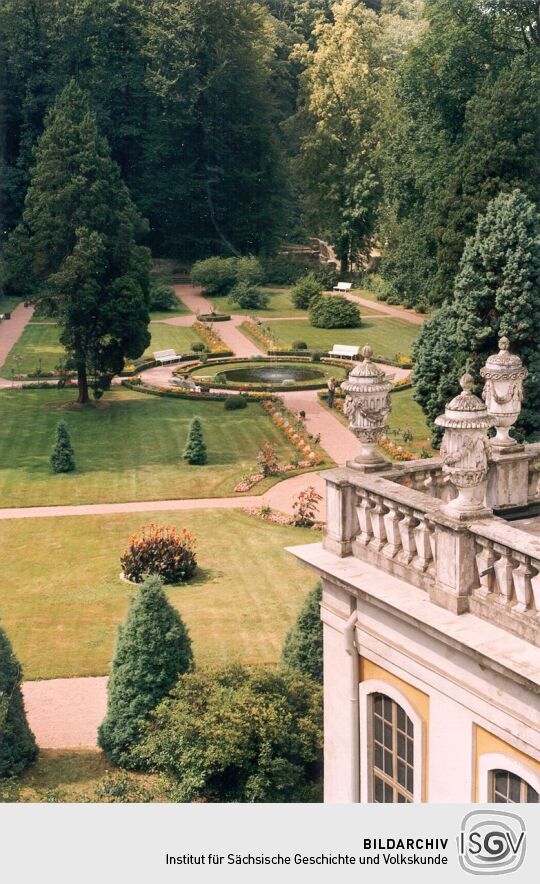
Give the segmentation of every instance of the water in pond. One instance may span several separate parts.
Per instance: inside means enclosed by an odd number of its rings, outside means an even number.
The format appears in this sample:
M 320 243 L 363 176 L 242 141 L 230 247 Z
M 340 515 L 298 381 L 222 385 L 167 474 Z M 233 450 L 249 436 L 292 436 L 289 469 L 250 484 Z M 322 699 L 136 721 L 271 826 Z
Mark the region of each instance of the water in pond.
M 268 364 L 259 366 L 232 369 L 219 373 L 230 383 L 257 383 L 278 385 L 283 384 L 324 380 L 324 373 L 314 368 L 301 366 L 291 365 Z

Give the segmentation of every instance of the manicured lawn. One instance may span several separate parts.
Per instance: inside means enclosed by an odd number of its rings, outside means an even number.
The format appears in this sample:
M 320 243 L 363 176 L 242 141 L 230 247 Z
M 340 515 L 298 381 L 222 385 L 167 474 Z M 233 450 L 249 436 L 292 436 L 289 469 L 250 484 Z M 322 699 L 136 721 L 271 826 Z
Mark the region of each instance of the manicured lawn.
M 65 357 L 65 352 L 59 341 L 59 329 L 55 324 L 41 321 L 27 325 L 18 341 L 12 349 L 1 370 L 1 375 L 6 378 L 11 378 L 11 372 L 27 374 L 40 368 L 44 371 L 53 371 L 56 367 Z
M 414 389 L 409 389 L 393 393 L 391 398 L 392 408 L 389 418 L 389 438 L 404 447 L 409 451 L 419 452 L 426 447 L 430 454 L 436 453 L 430 448 L 431 432 L 427 425 L 425 416 L 420 406 L 413 398 Z M 403 433 L 412 433 L 414 439 L 403 439 Z
M 116 388 L 102 399 L 97 407 L 80 407 L 75 404 L 75 390 L 44 390 L 4 391 L 0 392 L 0 500 L 2 506 L 32 506 L 36 505 L 229 496 L 244 474 L 253 471 L 257 453 L 266 441 L 275 444 L 280 461 L 289 460 L 294 450 L 268 417 L 259 403 L 251 403 L 242 411 L 225 411 L 222 402 L 178 400 L 146 395 Z M 55 475 L 50 471 L 49 456 L 56 425 L 61 418 L 67 421 L 75 451 L 77 470 L 72 474 Z M 182 458 L 189 422 L 193 416 L 201 416 L 210 461 L 204 466 L 189 466 Z M 262 493 L 274 480 L 256 485 L 255 493 Z
M 271 323 L 271 329 L 275 337 L 285 347 L 289 348 L 294 340 L 304 340 L 310 348 L 330 350 L 334 344 L 356 345 L 363 346 L 370 343 L 376 355 L 392 358 L 398 353 L 410 355 L 411 346 L 420 328 L 404 320 L 391 318 L 362 318 L 362 327 L 349 329 L 320 329 L 312 327 L 308 321 L 281 321 Z
M 174 349 L 178 354 L 190 352 L 193 343 L 200 343 L 201 339 L 194 330 L 189 327 L 185 327 L 172 325 L 162 322 L 152 322 L 150 325 L 151 341 L 142 358 L 152 358 L 152 352 L 167 349 Z
M 264 319 L 275 317 L 283 317 L 304 316 L 306 311 L 300 310 L 295 307 L 291 298 L 290 289 L 285 289 L 277 291 L 269 289 L 263 289 L 270 298 L 267 309 L 247 309 L 229 304 L 228 297 L 216 297 L 208 298 L 209 302 L 213 305 L 216 311 L 220 313 L 237 314 L 259 316 Z
M 278 660 L 284 636 L 294 619 L 306 590 L 314 584 L 315 576 L 296 561 L 283 547 L 321 540 L 313 530 L 277 526 L 235 510 L 194 510 L 174 513 L 152 513 L 12 520 L 0 522 L 0 545 L 2 549 L 2 594 L 0 602 L 0 619 L 23 666 L 25 678 L 33 679 L 107 674 L 113 653 L 118 624 L 123 620 L 133 588 L 119 580 L 120 557 L 132 532 L 153 521 L 188 528 L 196 538 L 200 572 L 190 584 L 167 589 L 170 599 L 184 617 L 190 631 L 198 664 L 218 665 L 233 659 L 248 663 L 272 664 Z

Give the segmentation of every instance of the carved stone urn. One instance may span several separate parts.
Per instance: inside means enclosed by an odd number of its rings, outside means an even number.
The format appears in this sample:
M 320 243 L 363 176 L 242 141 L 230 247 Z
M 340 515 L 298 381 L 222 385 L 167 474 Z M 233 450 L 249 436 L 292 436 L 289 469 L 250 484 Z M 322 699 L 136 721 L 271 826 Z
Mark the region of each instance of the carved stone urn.
M 509 339 L 503 336 L 499 341 L 499 353 L 488 358 L 485 365 L 480 371 L 485 383 L 482 395 L 496 430 L 496 436 L 490 440 L 490 444 L 498 453 L 512 452 L 517 450 L 521 447 L 517 441 L 509 435 L 509 431 L 516 421 L 520 413 L 523 399 L 523 381 L 528 374 L 519 357 L 509 352 Z
M 437 425 L 445 428 L 440 454 L 443 465 L 443 471 L 457 490 L 457 496 L 441 508 L 448 514 L 456 518 L 463 519 L 485 515 L 490 512 L 485 505 L 489 451 L 487 431 L 494 424 L 483 401 L 470 392 L 474 382 L 471 374 L 464 374 L 460 380 L 462 392 L 447 405 L 444 414 L 434 421 Z
M 346 393 L 344 412 L 349 420 L 349 427 L 361 444 L 361 452 L 349 465 L 360 469 L 385 467 L 389 463 L 376 449 L 377 444 L 387 425 L 387 418 L 391 409 L 390 398 L 392 382 L 382 370 L 371 362 L 373 352 L 371 346 L 365 346 L 361 351 L 364 358 L 350 373 L 347 381 L 340 386 Z

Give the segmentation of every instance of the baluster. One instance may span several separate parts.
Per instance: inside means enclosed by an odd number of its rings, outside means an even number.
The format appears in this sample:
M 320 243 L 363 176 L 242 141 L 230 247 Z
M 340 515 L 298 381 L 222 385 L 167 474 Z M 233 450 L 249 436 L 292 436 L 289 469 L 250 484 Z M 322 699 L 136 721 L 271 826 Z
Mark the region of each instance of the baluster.
M 477 539 L 478 550 L 475 557 L 479 575 L 480 588 L 476 590 L 476 595 L 484 598 L 491 594 L 494 590 L 495 578 L 495 572 L 494 568 L 495 562 L 495 556 L 493 552 L 493 545 L 486 539 L 479 537 Z
M 509 603 L 511 599 L 513 590 L 513 576 L 514 566 L 507 550 L 496 543 L 493 550 L 500 554 L 500 558 L 495 562 L 494 567 L 499 595 L 496 600 L 497 604 L 505 605 Z
M 372 536 L 370 512 L 373 503 L 368 498 L 367 494 L 363 494 L 360 498 L 356 508 L 360 530 L 356 539 L 359 544 L 364 545 L 368 544 Z
M 429 570 L 435 570 L 437 559 L 437 548 L 436 525 L 429 519 L 425 517 L 425 522 L 429 530 L 429 541 L 431 549 L 432 560 L 432 564 Z
M 401 537 L 399 529 L 399 523 L 402 517 L 402 513 L 398 510 L 398 504 L 388 500 L 388 511 L 384 516 L 384 521 L 385 525 L 387 542 L 382 551 L 383 555 L 390 559 L 394 558 L 401 548 Z
M 386 530 L 384 517 L 387 512 L 387 508 L 380 498 L 372 498 L 374 506 L 370 513 L 372 531 L 374 536 L 370 543 L 370 547 L 378 551 L 382 549 L 386 541 Z
M 532 560 L 531 565 L 535 570 L 535 572 L 531 579 L 531 588 L 534 600 L 534 604 L 536 609 L 536 618 L 540 620 L 540 561 L 536 560 Z
M 415 516 L 419 520 L 419 524 L 413 529 L 417 553 L 418 554 L 413 564 L 414 568 L 423 572 L 428 569 L 432 556 L 432 552 L 430 540 L 431 531 L 421 513 Z
M 519 561 L 519 566 L 513 571 L 513 579 L 517 602 L 512 608 L 513 612 L 518 614 L 525 613 L 530 607 L 532 593 L 531 588 L 531 578 L 534 572 L 530 566 L 528 558 L 524 555 L 519 553 L 515 553 L 515 558 Z
M 417 525 L 417 521 L 412 512 L 406 512 L 404 517 L 399 523 L 399 528 L 401 539 L 402 549 L 398 556 L 398 561 L 404 564 L 410 564 L 415 554 L 416 550 L 414 530 Z

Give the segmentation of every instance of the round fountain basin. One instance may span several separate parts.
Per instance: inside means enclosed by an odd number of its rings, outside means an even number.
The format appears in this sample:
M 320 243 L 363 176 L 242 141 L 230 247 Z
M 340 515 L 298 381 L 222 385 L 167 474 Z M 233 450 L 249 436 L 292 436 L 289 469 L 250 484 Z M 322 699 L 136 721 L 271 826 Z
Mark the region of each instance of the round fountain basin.
M 228 382 L 238 384 L 262 384 L 283 385 L 323 380 L 325 376 L 323 372 L 311 367 L 291 365 L 269 364 L 267 365 L 233 368 L 228 369 L 220 373 Z

